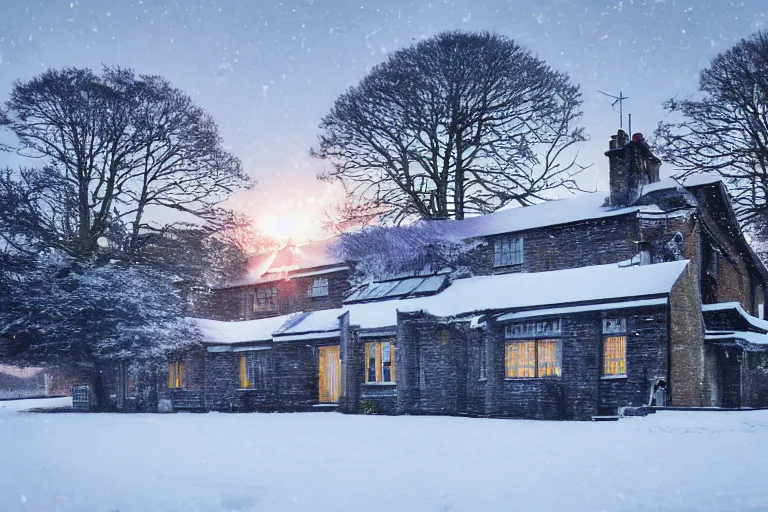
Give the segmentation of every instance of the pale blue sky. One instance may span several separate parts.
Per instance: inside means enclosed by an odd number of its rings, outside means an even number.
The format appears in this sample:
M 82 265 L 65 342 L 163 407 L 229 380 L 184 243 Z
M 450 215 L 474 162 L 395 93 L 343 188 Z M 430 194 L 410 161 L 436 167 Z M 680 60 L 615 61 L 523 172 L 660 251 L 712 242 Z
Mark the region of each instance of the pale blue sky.
M 259 183 L 258 190 L 238 199 L 251 213 L 268 212 L 279 219 L 300 213 L 316 217 L 317 202 L 325 193 L 325 186 L 314 180 L 320 166 L 306 155 L 316 138 L 318 123 L 338 94 L 353 85 L 390 51 L 443 30 L 455 29 L 496 31 L 513 38 L 582 85 L 584 97 L 584 123 L 592 139 L 584 148 L 582 162 L 596 164 L 582 179 L 583 186 L 605 188 L 608 174 L 603 155 L 609 135 L 618 128 L 618 116 L 597 89 L 629 96 L 625 111 L 633 113 L 633 129 L 650 134 L 663 115 L 660 102 L 671 96 L 695 91 L 697 73 L 717 53 L 768 23 L 768 2 L 755 0 L 587 0 L 502 0 L 475 2 L 467 0 L 395 1 L 373 3 L 332 0 L 287 0 L 277 3 L 241 0 L 119 0 L 0 0 L 0 99 L 6 100 L 13 79 L 27 79 L 48 67 L 117 65 L 135 68 L 139 72 L 163 75 L 214 115 L 227 142 Z M 10 163 L 8 157 L 0 156 L 0 165 Z

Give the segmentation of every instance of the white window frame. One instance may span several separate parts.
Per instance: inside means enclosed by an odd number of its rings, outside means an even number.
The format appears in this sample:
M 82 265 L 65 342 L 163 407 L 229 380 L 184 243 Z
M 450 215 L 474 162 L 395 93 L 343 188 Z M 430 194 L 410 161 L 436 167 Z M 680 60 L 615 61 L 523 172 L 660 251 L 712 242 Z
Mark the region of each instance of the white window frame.
M 496 239 L 494 243 L 494 267 L 500 267 L 524 264 L 524 237 L 503 236 Z
M 327 277 L 319 277 L 314 279 L 313 283 L 308 289 L 308 297 L 324 297 L 329 295 L 329 285 Z

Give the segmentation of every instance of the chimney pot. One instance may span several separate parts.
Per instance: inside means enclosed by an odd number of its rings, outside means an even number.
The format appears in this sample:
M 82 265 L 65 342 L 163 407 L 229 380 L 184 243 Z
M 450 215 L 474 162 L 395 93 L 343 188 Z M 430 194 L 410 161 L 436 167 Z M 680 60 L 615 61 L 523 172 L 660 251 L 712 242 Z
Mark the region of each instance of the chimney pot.
M 627 135 L 625 131 L 621 129 L 620 129 L 617 134 L 617 146 L 619 147 L 623 147 L 627 142 Z
M 640 142 L 644 141 L 644 135 L 641 133 L 639 132 L 632 135 L 632 141 L 635 142 Z

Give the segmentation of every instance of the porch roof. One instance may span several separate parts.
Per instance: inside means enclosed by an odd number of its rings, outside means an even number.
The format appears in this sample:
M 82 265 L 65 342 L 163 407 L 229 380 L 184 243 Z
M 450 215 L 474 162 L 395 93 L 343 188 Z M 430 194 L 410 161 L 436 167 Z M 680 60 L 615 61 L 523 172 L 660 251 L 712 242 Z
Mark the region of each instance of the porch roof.
M 768 348 L 768 334 L 759 333 L 748 331 L 705 331 L 705 341 L 716 343 L 723 343 L 740 346 L 748 351 L 761 350 Z

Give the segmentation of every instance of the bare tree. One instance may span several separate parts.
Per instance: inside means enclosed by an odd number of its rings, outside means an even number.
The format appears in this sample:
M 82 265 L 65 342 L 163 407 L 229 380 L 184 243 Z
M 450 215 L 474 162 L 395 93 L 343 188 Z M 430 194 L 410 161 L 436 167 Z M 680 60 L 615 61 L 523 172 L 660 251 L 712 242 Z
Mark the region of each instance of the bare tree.
M 319 146 L 310 153 L 329 162 L 333 168 L 319 177 L 325 180 L 341 180 L 365 211 L 384 207 L 383 221 L 398 224 L 407 219 L 462 219 L 468 213 L 486 213 L 513 202 L 523 206 L 545 198 L 547 191 L 578 188 L 574 176 L 584 169 L 576 163 L 577 145 L 585 140 L 584 129 L 576 124 L 581 114 L 581 93 L 565 73 L 555 71 L 525 49 L 506 37 L 488 33 L 446 32 L 391 54 L 387 61 L 375 67 L 359 84 L 342 94 L 320 124 Z M 346 206 L 353 214 L 359 209 Z
M 40 220 L 41 237 L 69 244 L 66 249 L 76 255 L 87 255 L 97 251 L 97 239 L 106 235 L 114 224 L 126 225 L 126 251 L 136 251 L 144 233 L 156 227 L 146 219 L 148 208 L 157 207 L 176 210 L 205 219 L 214 217 L 216 208 L 234 189 L 251 185 L 238 159 L 224 148 L 214 120 L 187 96 L 160 77 L 137 75 L 130 69 L 107 68 L 99 75 L 87 69 L 48 70 L 27 82 L 15 82 L 0 125 L 15 134 L 18 142 L 15 148 L 17 153 L 44 161 L 44 170 L 23 170 L 5 176 L 24 186 L 45 181 L 56 189 L 42 187 L 28 205 Z
M 768 33 L 759 32 L 739 42 L 730 49 L 714 58 L 709 67 L 702 71 L 699 80 L 699 96 L 679 100 L 673 98 L 664 104 L 669 113 L 680 118 L 677 122 L 661 122 L 656 132 L 656 144 L 661 155 L 680 169 L 680 177 L 702 172 L 716 173 L 723 177 L 733 197 L 738 215 L 746 226 L 759 227 L 768 217 L 768 104 Z

